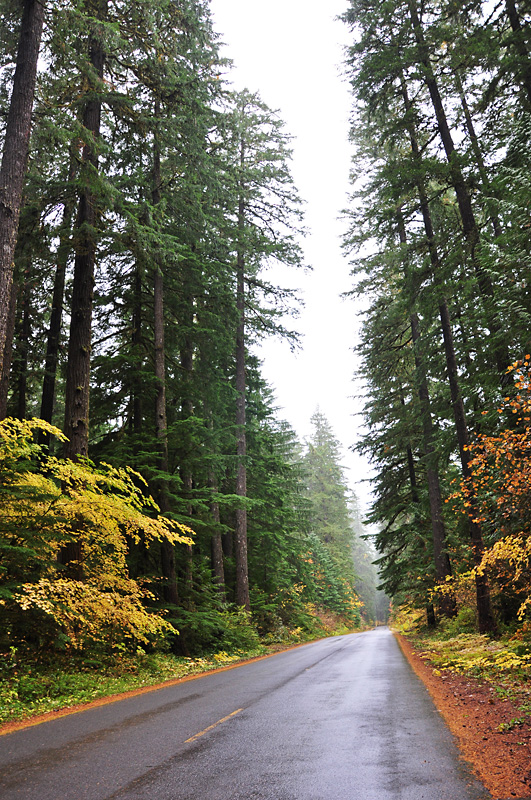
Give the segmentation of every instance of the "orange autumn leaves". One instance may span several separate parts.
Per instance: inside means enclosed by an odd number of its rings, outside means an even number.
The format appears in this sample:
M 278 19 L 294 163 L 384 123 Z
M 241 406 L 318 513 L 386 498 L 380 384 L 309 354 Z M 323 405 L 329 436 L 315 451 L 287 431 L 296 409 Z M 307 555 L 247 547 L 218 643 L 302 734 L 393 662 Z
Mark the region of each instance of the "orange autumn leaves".
M 462 481 L 459 490 L 449 498 L 457 502 L 482 525 L 487 544 L 479 570 L 486 571 L 494 587 L 500 592 L 509 592 L 519 599 L 519 617 L 523 618 L 531 607 L 531 357 L 527 354 L 524 360 L 516 362 L 509 367 L 508 372 L 514 374 L 514 387 L 497 410 L 503 421 L 496 435 L 478 435 L 470 446 L 470 477 Z

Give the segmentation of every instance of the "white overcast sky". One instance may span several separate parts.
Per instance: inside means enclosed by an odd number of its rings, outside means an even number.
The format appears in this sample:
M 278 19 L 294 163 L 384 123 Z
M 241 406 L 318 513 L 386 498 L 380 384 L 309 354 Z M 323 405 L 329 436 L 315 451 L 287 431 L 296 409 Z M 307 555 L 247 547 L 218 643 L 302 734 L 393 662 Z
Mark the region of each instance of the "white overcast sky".
M 331 423 L 336 437 L 342 444 L 349 483 L 365 506 L 369 487 L 361 482 L 368 474 L 367 464 L 348 449 L 356 442 L 360 422 L 356 416 L 361 404 L 354 396 L 357 390 L 352 380 L 356 365 L 353 351 L 359 326 L 352 300 L 341 300 L 340 295 L 351 288 L 350 267 L 340 248 L 340 238 L 346 223 L 338 219 L 347 202 L 351 150 L 348 140 L 351 100 L 347 82 L 341 77 L 344 45 L 348 42 L 349 31 L 346 25 L 335 18 L 348 7 L 347 0 L 270 0 L 266 3 L 253 0 L 210 0 L 214 26 L 224 45 L 221 54 L 233 60 L 234 67 L 229 76 L 235 88 L 257 91 L 270 108 L 278 110 L 288 132 L 294 136 L 292 174 L 300 195 L 305 202 L 306 226 L 310 233 L 302 243 L 307 263 L 313 267 L 313 273 L 286 275 L 286 285 L 302 287 L 305 304 L 301 316 L 293 325 L 303 335 L 303 351 L 292 355 L 286 342 L 269 340 L 260 354 L 264 361 L 264 375 L 275 391 L 280 417 L 287 420 L 303 440 L 311 431 L 310 419 L 317 406 Z

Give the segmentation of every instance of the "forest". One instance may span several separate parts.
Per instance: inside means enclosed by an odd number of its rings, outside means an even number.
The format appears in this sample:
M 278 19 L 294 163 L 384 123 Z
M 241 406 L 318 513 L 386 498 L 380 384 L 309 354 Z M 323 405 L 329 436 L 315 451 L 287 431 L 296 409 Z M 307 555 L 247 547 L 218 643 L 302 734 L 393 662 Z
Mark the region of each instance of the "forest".
M 383 584 L 396 605 L 422 611 L 428 624 L 455 618 L 455 630 L 530 635 L 530 520 L 531 346 L 529 133 L 531 129 L 531 64 L 530 5 L 526 0 L 493 2 L 351 0 L 342 18 L 351 33 L 345 69 L 353 91 L 351 137 L 354 150 L 351 200 L 345 213 L 348 229 L 344 239 L 354 278 L 353 292 L 366 300 L 362 339 L 358 347 L 367 394 L 364 409 L 366 431 L 360 446 L 375 467 L 375 500 L 369 517 L 378 527 L 376 543 Z
M 314 412 L 312 436 L 304 444 L 277 414 L 273 392 L 262 377 L 256 346 L 266 336 L 284 337 L 295 349 L 299 338 L 290 325 L 299 301 L 294 292 L 268 281 L 268 268 L 277 263 L 303 270 L 301 201 L 290 175 L 290 137 L 280 119 L 254 91 L 233 91 L 206 0 L 54 0 L 2 0 L 0 113 L 3 156 L 0 175 L 0 649 L 10 666 L 76 656 L 85 664 L 126 653 L 170 652 L 179 657 L 252 650 L 257 642 L 295 642 L 336 630 L 348 630 L 385 618 L 386 607 L 355 496 L 350 492 L 341 465 L 341 447 L 323 412 Z

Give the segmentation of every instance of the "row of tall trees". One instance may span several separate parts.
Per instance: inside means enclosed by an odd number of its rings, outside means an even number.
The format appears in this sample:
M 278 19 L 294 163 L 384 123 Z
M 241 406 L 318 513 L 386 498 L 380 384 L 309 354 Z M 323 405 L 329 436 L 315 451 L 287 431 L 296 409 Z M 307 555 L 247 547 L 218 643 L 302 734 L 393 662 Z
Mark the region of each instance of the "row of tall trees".
M 530 585 L 524 574 L 518 585 L 503 583 L 485 555 L 498 543 L 516 531 L 479 512 L 475 491 L 477 446 L 505 428 L 517 428 L 524 420 L 495 410 L 517 393 L 510 366 L 525 359 L 529 349 L 529 211 L 530 47 L 529 7 L 514 2 L 458 4 L 441 0 L 392 0 L 383 4 L 365 0 L 351 0 L 343 19 L 353 34 L 346 61 L 354 98 L 352 137 L 356 150 L 352 171 L 353 195 L 345 246 L 351 257 L 358 290 L 370 297 L 360 351 L 368 396 L 364 412 L 369 431 L 360 445 L 376 465 L 375 496 L 371 519 L 381 527 L 376 539 L 385 587 L 397 599 L 426 607 L 430 621 L 435 622 L 435 611 L 452 616 L 460 597 L 448 590 L 432 594 L 437 585 L 458 586 L 456 576 L 467 574 L 475 587 L 475 606 L 481 632 L 493 632 L 498 624 L 514 620 Z M 508 495 L 499 494 L 499 506 L 508 503 Z M 519 531 L 527 538 L 525 523 Z
M 289 172 L 289 138 L 280 119 L 254 93 L 230 91 L 206 0 L 140 0 L 132 5 L 115 0 L 63 0 L 57 3 L 3 0 L 2 95 L 4 165 L 1 178 L 0 351 L 2 355 L 1 416 L 25 421 L 40 417 L 44 424 L 21 428 L 8 422 L 2 429 L 7 495 L 20 493 L 35 510 L 23 526 L 14 500 L 16 522 L 5 523 L 2 542 L 6 566 L 1 578 L 10 635 L 23 636 L 25 614 L 51 614 L 70 643 L 86 641 L 73 633 L 59 612 L 77 596 L 85 597 L 88 607 L 76 614 L 97 620 L 107 590 L 128 595 L 133 605 L 166 612 L 165 622 L 182 633 L 172 641 L 182 651 L 213 646 L 222 639 L 228 604 L 259 616 L 263 629 L 308 618 L 304 603 L 316 603 L 359 620 L 347 519 L 341 519 L 342 533 L 328 528 L 329 518 L 312 517 L 313 501 L 305 488 L 304 465 L 294 433 L 276 419 L 270 394 L 251 346 L 268 334 L 297 340 L 282 322 L 297 308 L 294 293 L 267 281 L 267 267 L 277 262 L 296 268 L 302 265 L 300 201 Z M 154 496 L 158 510 L 146 501 L 145 515 L 173 522 L 178 528 L 131 527 L 123 516 L 112 527 L 112 541 L 103 537 L 105 508 L 95 501 L 93 515 L 83 492 L 112 495 L 114 489 L 137 508 L 142 492 Z M 63 495 L 78 499 L 60 522 Z M 108 578 L 117 558 L 121 580 Z M 71 464 L 63 478 L 58 463 Z M 29 490 L 24 470 L 33 476 Z

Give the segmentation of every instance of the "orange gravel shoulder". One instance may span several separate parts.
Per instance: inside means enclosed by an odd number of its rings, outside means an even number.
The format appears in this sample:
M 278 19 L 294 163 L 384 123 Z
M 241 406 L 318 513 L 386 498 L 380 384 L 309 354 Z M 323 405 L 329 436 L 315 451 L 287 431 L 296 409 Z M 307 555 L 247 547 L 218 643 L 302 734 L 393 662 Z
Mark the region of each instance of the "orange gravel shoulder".
M 491 684 L 443 670 L 435 674 L 432 667 L 415 651 L 408 639 L 395 633 L 403 652 L 416 674 L 425 684 L 438 710 L 442 715 L 455 737 L 466 760 L 470 762 L 479 778 L 493 797 L 502 800 L 517 798 L 531 800 L 531 724 L 528 716 L 524 724 L 505 730 L 499 728 L 523 716 L 522 712 L 509 700 L 499 698 Z

